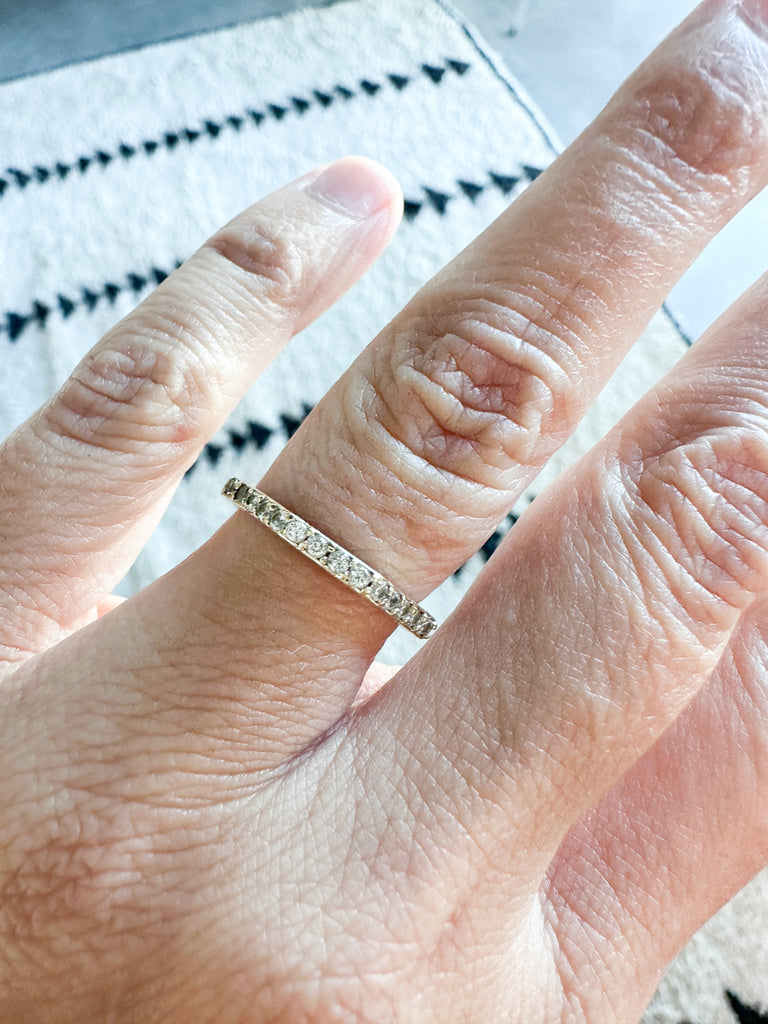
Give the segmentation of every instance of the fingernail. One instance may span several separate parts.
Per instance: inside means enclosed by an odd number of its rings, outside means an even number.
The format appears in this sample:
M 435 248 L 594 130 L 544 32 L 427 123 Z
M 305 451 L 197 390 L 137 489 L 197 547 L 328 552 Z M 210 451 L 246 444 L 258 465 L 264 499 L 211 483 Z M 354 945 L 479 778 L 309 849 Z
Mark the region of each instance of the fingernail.
M 392 189 L 383 170 L 379 165 L 361 158 L 345 158 L 331 164 L 306 188 L 306 192 L 314 198 L 354 219 L 365 220 L 391 202 Z

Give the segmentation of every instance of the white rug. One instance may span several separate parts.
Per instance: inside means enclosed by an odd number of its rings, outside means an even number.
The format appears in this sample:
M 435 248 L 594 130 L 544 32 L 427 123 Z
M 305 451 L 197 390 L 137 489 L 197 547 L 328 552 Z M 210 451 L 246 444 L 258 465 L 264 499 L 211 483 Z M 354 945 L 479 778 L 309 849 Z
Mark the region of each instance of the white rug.
M 324 319 L 291 344 L 252 390 L 182 483 L 183 501 L 175 501 L 122 588 L 127 594 L 161 574 L 199 545 L 231 512 L 218 490 L 230 474 L 256 481 L 310 407 L 411 294 L 504 209 L 553 157 L 557 147 L 542 117 L 475 35 L 436 0 L 350 0 L 334 6 L 185 39 L 21 80 L 0 87 L 0 121 L 4 162 L 0 167 L 0 249 L 6 256 L 0 294 L 0 428 L 5 435 L 59 385 L 86 350 L 217 227 L 255 199 L 320 163 L 349 152 L 381 160 L 397 174 L 407 199 L 406 220 L 391 247 L 373 271 Z M 768 1010 L 768 880 L 763 876 L 700 935 L 672 968 L 646 1017 L 655 1024 L 721 1024 L 762 1019 L 742 1014 Z M 687 343 L 670 315 L 660 313 L 578 432 L 520 503 L 518 512 L 562 466 L 586 449 L 682 354 Z M 494 548 L 494 539 L 425 603 L 441 620 L 454 605 Z M 388 660 L 404 660 L 412 650 L 408 637 L 395 635 L 384 652 Z

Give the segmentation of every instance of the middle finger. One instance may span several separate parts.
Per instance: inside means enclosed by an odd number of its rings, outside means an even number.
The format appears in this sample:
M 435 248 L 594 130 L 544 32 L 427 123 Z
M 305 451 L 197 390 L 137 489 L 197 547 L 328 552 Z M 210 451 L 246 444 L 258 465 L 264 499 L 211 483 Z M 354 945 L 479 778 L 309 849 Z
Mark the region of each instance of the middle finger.
M 367 561 L 417 601 L 447 577 L 481 544 L 556 448 L 566 439 L 679 276 L 722 225 L 765 184 L 768 173 L 768 3 L 707 0 L 644 63 L 580 139 L 495 223 L 427 285 L 361 356 L 310 416 L 261 483 L 265 491 Z M 306 739 L 331 724 L 347 704 L 367 665 L 393 626 L 390 618 L 246 516 L 238 514 L 192 559 L 145 599 L 167 605 L 169 593 L 193 589 L 201 601 L 201 629 L 226 622 L 226 650 L 219 659 L 223 675 L 250 663 L 280 691 L 279 712 L 307 710 Z M 179 639 L 164 632 L 164 645 L 184 644 L 190 623 L 183 620 Z M 282 649 L 269 665 L 276 637 Z M 270 582 L 285 577 L 290 585 L 275 588 Z M 265 624 L 254 636 L 253 621 Z

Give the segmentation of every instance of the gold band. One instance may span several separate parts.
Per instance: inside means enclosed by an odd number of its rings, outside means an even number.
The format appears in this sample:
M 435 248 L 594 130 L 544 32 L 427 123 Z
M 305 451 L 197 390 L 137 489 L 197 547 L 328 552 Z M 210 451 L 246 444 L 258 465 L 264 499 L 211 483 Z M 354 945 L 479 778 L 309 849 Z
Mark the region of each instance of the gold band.
M 437 628 L 436 620 L 426 610 L 410 599 L 371 567 L 298 516 L 261 491 L 244 483 L 236 478 L 230 478 L 221 493 L 276 533 L 284 540 L 342 582 L 380 608 L 420 639 L 427 639 Z

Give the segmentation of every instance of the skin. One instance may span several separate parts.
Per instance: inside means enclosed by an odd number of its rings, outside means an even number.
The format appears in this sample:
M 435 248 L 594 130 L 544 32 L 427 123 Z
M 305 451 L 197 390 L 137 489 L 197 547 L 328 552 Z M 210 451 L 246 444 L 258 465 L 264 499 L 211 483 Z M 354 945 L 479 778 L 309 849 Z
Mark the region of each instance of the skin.
M 240 512 L 184 563 L 124 604 L 107 597 L 151 532 L 182 475 L 252 381 L 295 333 L 326 309 L 373 261 L 396 229 L 402 200 L 392 176 L 371 161 L 347 157 L 258 202 L 221 231 L 88 354 L 67 385 L 0 447 L 0 1019 L 16 1022 L 477 1022 L 628 1021 L 639 1017 L 666 965 L 691 934 L 768 860 L 768 278 L 755 284 L 593 451 L 557 480 L 526 512 L 449 620 L 408 665 L 392 672 L 372 663 L 393 621 Z M 713 235 L 768 181 L 768 1 L 706 0 L 621 89 L 595 123 L 503 216 L 430 282 L 360 356 L 289 443 L 259 485 L 421 599 L 474 551 L 568 435 L 679 276 Z

